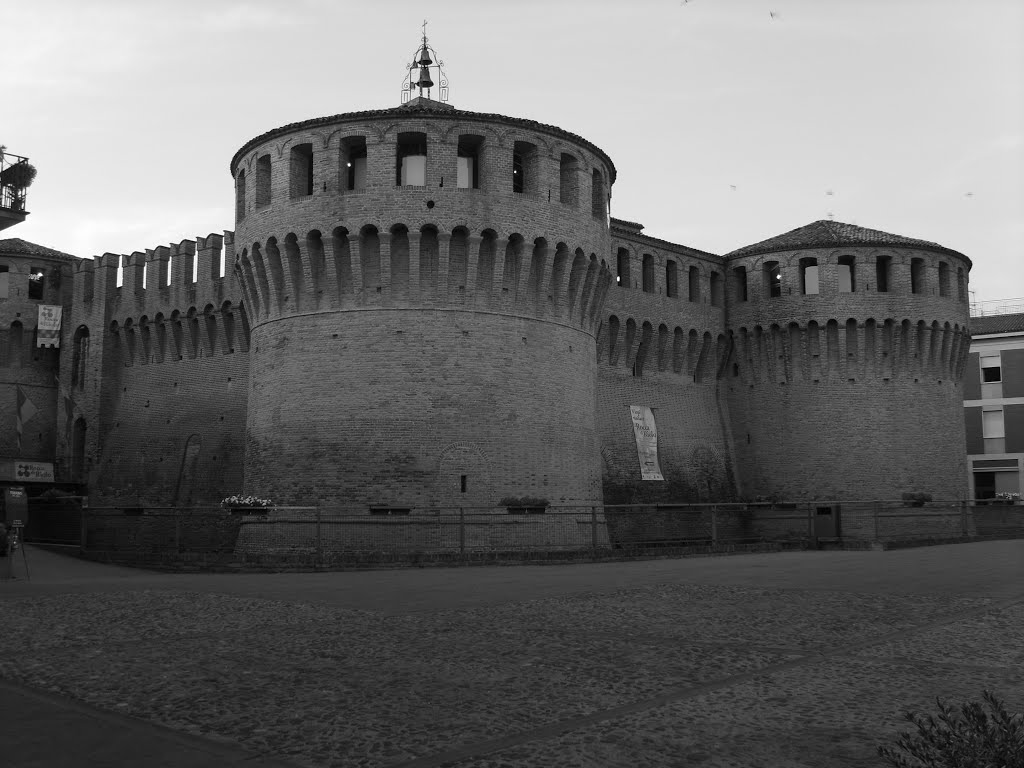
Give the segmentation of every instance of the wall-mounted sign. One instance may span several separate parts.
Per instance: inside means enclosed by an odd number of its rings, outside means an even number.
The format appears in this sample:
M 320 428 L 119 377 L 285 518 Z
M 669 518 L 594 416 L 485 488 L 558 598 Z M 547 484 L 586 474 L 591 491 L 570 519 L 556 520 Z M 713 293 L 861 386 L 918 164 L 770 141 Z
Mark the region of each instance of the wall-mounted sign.
M 37 347 L 59 347 L 62 315 L 62 307 L 58 305 L 38 305 L 37 332 Z
M 0 462 L 0 479 L 18 482 L 55 482 L 53 463 L 45 462 L 14 460 L 10 462 Z
M 649 407 L 630 405 L 630 411 L 636 442 L 641 472 L 642 480 L 664 480 L 658 460 L 657 431 L 653 413 Z

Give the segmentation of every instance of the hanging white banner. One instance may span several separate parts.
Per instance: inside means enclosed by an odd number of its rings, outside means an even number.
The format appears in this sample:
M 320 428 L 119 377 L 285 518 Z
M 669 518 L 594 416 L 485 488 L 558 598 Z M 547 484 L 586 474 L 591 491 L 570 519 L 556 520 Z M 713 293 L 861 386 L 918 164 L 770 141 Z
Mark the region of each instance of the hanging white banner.
M 38 305 L 37 334 L 37 347 L 59 347 L 59 338 L 63 308 L 59 305 Z
M 640 465 L 642 480 L 664 480 L 658 461 L 657 448 L 657 430 L 653 413 L 649 407 L 631 405 L 630 409 Z

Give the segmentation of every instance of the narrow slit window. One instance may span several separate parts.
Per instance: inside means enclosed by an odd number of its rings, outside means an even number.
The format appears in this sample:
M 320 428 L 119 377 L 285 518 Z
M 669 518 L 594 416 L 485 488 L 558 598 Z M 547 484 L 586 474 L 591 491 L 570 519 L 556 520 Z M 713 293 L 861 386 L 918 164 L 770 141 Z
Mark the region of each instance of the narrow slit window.
M 690 266 L 688 272 L 688 300 L 691 302 L 700 302 L 700 286 L 699 271 L 696 266 Z
M 911 258 L 911 294 L 924 294 L 924 260 L 921 258 Z
M 654 261 L 653 256 L 649 254 L 643 255 L 642 270 L 642 291 L 648 293 L 652 293 L 655 291 L 654 280 Z
M 236 219 L 240 221 L 245 218 L 246 195 L 246 179 L 245 170 L 241 169 L 238 174 L 236 181 Z
M 604 180 L 600 171 L 596 169 L 592 172 L 592 217 L 604 219 L 605 215 L 605 201 Z

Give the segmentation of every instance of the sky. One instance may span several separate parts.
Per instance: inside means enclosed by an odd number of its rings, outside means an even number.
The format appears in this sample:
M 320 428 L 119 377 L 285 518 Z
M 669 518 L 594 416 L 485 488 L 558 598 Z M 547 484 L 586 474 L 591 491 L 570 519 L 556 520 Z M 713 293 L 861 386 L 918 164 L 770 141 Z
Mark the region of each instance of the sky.
M 417 51 L 423 20 L 450 82 L 450 103 L 457 108 L 534 119 L 579 134 L 604 150 L 617 166 L 611 215 L 645 225 L 644 233 L 719 255 L 825 218 L 939 243 L 971 257 L 970 289 L 976 302 L 1024 297 L 1024 3 L 1019 0 L 436 0 L 431 2 L 319 0 L 37 0 L 3 4 L 5 62 L 0 81 L 0 142 L 38 167 L 25 222 L 2 233 L 83 257 L 138 251 L 233 228 L 233 185 L 228 166 L 233 153 L 251 138 L 286 123 L 339 113 L 398 106 L 406 67 Z

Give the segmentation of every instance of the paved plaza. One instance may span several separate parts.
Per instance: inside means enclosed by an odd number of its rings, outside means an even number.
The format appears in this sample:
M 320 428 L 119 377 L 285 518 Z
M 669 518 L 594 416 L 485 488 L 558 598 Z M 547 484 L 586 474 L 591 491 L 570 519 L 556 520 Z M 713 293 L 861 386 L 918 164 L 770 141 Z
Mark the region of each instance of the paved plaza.
M 881 766 L 875 745 L 892 742 L 904 708 L 933 710 L 936 695 L 961 701 L 991 689 L 1014 711 L 1024 711 L 1024 539 L 873 552 L 797 552 L 551 566 L 436 568 L 305 574 L 165 574 L 91 563 L 29 548 L 30 582 L 18 556 L 15 581 L 0 583 L 0 741 L 10 768 L 281 766 L 340 767 L 683 766 L 754 768 Z

